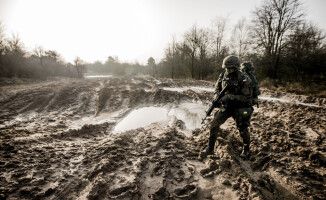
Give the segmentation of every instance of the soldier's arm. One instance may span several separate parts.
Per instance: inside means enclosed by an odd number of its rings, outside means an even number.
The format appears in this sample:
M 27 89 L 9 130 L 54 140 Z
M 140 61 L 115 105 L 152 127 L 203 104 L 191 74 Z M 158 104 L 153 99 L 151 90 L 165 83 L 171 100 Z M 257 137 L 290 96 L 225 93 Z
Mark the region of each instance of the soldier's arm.
M 221 73 L 219 76 L 219 77 L 215 85 L 214 98 L 216 98 L 218 94 L 219 94 L 222 89 L 222 81 L 224 73 Z

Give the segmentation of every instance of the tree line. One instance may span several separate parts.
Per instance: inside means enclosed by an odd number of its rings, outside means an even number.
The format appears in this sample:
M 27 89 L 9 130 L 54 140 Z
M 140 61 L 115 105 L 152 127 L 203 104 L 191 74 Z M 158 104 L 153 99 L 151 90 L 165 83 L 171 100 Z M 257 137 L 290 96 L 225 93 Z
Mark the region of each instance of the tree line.
M 75 66 L 69 63 L 65 63 L 59 53 L 53 50 L 46 50 L 39 46 L 35 47 L 33 51 L 29 52 L 24 49 L 24 45 L 21 40 L 17 35 L 14 35 L 10 38 L 5 38 L 3 33 L 3 29 L 0 25 L 0 77 L 4 77 L 35 78 L 45 78 L 49 76 L 60 76 L 77 77 L 76 73 Z
M 133 63 L 121 62 L 117 56 L 108 56 L 107 60 L 103 63 L 99 61 L 97 61 L 93 63 L 89 63 L 85 64 L 86 69 L 88 73 L 93 74 L 109 74 L 122 76 L 126 75 L 127 76 L 132 76 L 141 74 L 143 75 L 148 74 L 150 73 L 147 66 L 142 65 L 138 63 L 139 62 Z
M 154 66 L 149 59 L 148 65 L 152 67 L 153 74 L 157 76 L 176 78 L 209 79 L 208 80 L 216 79 L 217 75 L 223 70 L 221 69 L 223 58 L 230 54 L 237 55 L 242 61 L 251 60 L 255 66 L 257 76 L 261 79 L 282 80 L 295 81 L 324 80 L 326 73 L 326 55 L 325 32 L 316 25 L 308 22 L 304 19 L 305 13 L 302 5 L 299 0 L 266 0 L 252 12 L 252 18 L 248 20 L 244 18 L 239 20 L 233 27 L 228 27 L 228 18 L 219 17 L 213 20 L 211 27 L 205 28 L 194 25 L 187 30 L 178 42 L 173 36 L 171 42 L 166 46 L 164 58 L 161 62 Z M 228 37 L 227 27 L 232 29 Z
M 4 30 L 0 23 L 0 77 L 6 77 L 10 78 L 14 77 L 23 78 L 40 78 L 42 79 L 53 76 L 60 76 L 82 78 L 87 73 L 121 75 L 128 75 L 130 76 L 140 74 L 148 74 L 149 72 L 147 66 L 141 65 L 138 63 L 130 64 L 132 63 L 121 63 L 117 57 L 109 56 L 106 62 L 104 63 L 97 61 L 93 63 L 88 63 L 79 57 L 77 56 L 73 61 L 73 63 L 65 62 L 62 56 L 57 51 L 51 50 L 45 50 L 42 46 L 37 46 L 30 52 L 26 51 L 24 45 L 18 35 L 13 35 L 9 38 L 7 38 L 3 35 Z

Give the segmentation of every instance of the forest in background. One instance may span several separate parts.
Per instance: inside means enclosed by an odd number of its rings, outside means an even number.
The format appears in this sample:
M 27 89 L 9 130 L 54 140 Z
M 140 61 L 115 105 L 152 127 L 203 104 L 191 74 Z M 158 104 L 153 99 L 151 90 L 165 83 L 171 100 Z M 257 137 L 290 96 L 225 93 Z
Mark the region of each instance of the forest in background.
M 7 39 L 2 32 L 4 28 L 0 27 L 0 77 L 43 78 L 52 76 L 82 77 L 86 72 L 94 74 L 134 75 L 145 74 L 160 77 L 183 79 L 215 80 L 222 71 L 222 61 L 229 54 L 237 55 L 243 61 L 251 60 L 254 64 L 257 76 L 263 86 L 270 86 L 289 85 L 294 91 L 303 86 L 325 86 L 326 68 L 326 54 L 325 31 L 314 24 L 305 20 L 305 11 L 300 0 L 267 0 L 253 10 L 249 19 L 240 19 L 233 27 L 229 26 L 228 17 L 218 17 L 212 20 L 212 27 L 201 27 L 195 24 L 191 27 L 177 40 L 175 36 L 171 36 L 171 41 L 164 50 L 164 58 L 157 63 L 151 56 L 145 66 L 138 63 L 128 63 L 120 62 L 118 57 L 111 56 L 103 63 L 98 61 L 93 63 L 87 63 L 77 56 L 73 63 L 65 62 L 58 52 L 51 50 L 46 50 L 38 45 L 31 53 L 26 51 L 20 38 L 16 34 Z

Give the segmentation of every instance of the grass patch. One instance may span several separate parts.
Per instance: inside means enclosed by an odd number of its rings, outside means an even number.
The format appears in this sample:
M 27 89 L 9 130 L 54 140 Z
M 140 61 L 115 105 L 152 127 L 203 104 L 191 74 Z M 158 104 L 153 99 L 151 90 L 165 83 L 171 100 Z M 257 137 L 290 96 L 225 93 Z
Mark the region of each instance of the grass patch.
M 326 81 L 321 81 L 301 82 L 291 82 L 281 81 L 269 79 L 267 78 L 260 82 L 260 87 L 278 91 L 288 92 L 297 94 L 302 95 L 306 95 L 310 96 L 326 98 Z

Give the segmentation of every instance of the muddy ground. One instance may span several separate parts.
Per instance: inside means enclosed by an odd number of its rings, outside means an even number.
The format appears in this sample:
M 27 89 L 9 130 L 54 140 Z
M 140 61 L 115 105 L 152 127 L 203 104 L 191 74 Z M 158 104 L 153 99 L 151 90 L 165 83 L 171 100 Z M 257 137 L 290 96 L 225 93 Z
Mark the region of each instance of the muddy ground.
M 163 79 L 156 79 L 148 77 L 120 78 L 112 78 L 72 79 L 55 79 L 44 81 L 22 81 L 18 82 L 3 81 L 0 86 L 0 199 L 162 199 L 322 199 L 326 199 L 325 175 L 326 151 L 325 139 L 326 121 L 325 99 L 309 97 L 264 90 L 259 103 L 259 108 L 255 107 L 250 129 L 252 142 L 251 157 L 246 160 L 240 158 L 241 140 L 234 121 L 230 119 L 222 126 L 223 132 L 219 134 L 214 155 L 202 160 L 198 159 L 199 152 L 208 143 L 208 128 L 200 130 L 200 125 L 190 128 L 186 126 L 188 121 L 171 116 L 164 122 L 160 121 L 135 129 L 117 132 L 114 128 L 135 109 L 152 106 L 169 109 L 182 104 L 208 106 L 212 99 L 212 91 L 213 83 L 201 81 L 187 81 Z M 190 106 L 186 112 L 198 121 L 203 117 L 205 110 L 193 112 Z M 266 98 L 268 97 L 281 98 L 280 100 Z

